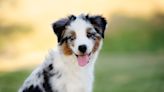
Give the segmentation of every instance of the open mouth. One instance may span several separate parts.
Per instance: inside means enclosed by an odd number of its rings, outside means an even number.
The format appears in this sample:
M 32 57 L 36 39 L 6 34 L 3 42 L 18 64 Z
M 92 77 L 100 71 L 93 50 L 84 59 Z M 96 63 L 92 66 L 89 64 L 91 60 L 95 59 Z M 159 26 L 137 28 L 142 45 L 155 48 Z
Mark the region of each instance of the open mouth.
M 79 66 L 83 67 L 89 63 L 89 61 L 91 53 L 87 54 L 80 55 L 74 54 L 76 55 Z

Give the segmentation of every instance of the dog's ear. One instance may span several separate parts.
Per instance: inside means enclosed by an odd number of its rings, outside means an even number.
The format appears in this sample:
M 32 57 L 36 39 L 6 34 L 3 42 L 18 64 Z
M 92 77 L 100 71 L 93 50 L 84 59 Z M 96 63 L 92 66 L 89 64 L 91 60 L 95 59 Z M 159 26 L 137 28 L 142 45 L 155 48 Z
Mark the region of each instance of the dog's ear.
M 71 15 L 66 18 L 61 19 L 52 24 L 52 27 L 54 32 L 57 36 L 58 40 L 58 42 L 60 42 L 64 34 L 64 31 L 67 25 L 69 25 L 71 21 L 76 19 L 77 18 L 73 15 Z
M 105 18 L 101 16 L 97 15 L 98 16 L 91 16 L 87 15 L 86 18 L 89 19 L 90 23 L 94 26 L 95 30 L 100 34 L 101 34 L 101 35 L 104 39 L 104 30 L 105 32 L 107 22 Z
M 70 19 L 65 18 L 63 19 L 61 19 L 52 24 L 52 27 L 54 32 L 57 36 L 58 40 L 59 43 L 61 39 L 63 34 L 64 34 L 65 27 L 67 24 L 69 20 Z

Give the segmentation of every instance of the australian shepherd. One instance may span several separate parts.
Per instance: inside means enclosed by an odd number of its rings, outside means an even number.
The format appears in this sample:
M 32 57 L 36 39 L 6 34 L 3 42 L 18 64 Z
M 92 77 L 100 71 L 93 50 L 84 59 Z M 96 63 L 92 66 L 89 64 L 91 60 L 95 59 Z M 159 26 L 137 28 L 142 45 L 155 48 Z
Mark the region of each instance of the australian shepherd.
M 77 16 L 71 15 L 65 18 L 59 20 L 52 24 L 52 28 L 58 39 L 58 45 L 56 49 L 51 50 L 46 58 L 45 57 L 44 63 L 37 67 L 25 81 L 21 88 L 20 88 L 18 92 L 92 92 L 94 77 L 94 65 L 97 57 L 102 46 L 104 35 L 104 30 L 105 32 L 107 22 L 105 18 L 99 15 L 92 16 L 90 15 L 82 15 L 84 14 Z

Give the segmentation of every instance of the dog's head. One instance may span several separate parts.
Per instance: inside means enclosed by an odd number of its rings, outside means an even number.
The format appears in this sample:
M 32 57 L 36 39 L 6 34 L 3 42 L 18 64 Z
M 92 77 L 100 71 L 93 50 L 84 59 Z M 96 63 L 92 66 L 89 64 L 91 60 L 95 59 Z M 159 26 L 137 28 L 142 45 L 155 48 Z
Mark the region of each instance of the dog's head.
M 99 49 L 101 45 L 102 41 L 102 40 L 104 37 L 104 33 L 106 26 L 107 23 L 105 19 L 101 16 L 94 16 L 84 15 L 76 16 L 72 15 L 66 18 L 62 18 L 64 19 L 59 20 L 53 24 L 53 29 L 58 38 L 58 42 L 60 47 L 61 47 L 64 54 L 67 55 L 75 55 L 77 58 L 78 63 L 80 66 L 84 66 L 89 62 L 89 58 L 90 60 L 92 54 L 96 53 Z

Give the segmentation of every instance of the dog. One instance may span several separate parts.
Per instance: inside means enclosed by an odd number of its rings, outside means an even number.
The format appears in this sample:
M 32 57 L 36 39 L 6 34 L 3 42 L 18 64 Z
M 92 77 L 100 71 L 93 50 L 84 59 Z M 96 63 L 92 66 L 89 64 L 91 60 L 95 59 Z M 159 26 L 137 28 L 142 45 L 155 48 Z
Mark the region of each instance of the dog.
M 52 28 L 57 37 L 58 45 L 56 49 L 51 50 L 46 58 L 45 57 L 44 63 L 37 67 L 25 81 L 18 91 L 19 92 L 92 92 L 93 85 L 94 79 L 94 65 L 98 55 L 103 43 L 105 29 L 106 29 L 107 22 L 105 18 L 100 15 L 88 15 L 80 14 L 82 15 L 74 16 L 76 15 L 71 15 L 65 18 L 59 20 L 52 24 Z

